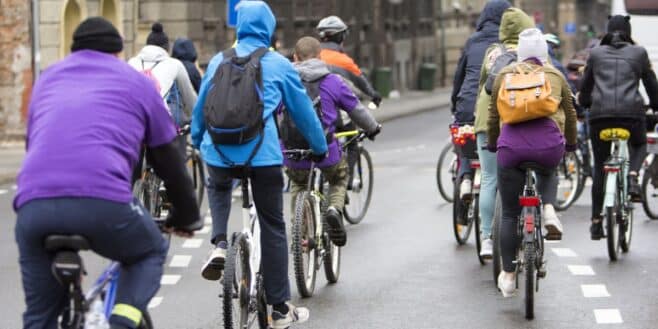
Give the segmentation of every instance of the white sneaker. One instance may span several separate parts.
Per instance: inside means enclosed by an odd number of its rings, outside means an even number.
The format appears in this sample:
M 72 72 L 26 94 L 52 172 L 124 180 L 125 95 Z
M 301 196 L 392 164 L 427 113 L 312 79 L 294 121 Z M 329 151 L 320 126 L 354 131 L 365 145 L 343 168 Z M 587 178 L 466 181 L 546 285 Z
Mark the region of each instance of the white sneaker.
M 469 178 L 465 178 L 461 181 L 460 188 L 460 199 L 464 199 L 471 196 L 472 180 Z
M 509 272 L 501 271 L 498 277 L 498 287 L 501 292 L 505 298 L 511 297 L 515 296 L 516 292 L 516 277 L 515 279 L 516 274 L 513 272 Z
M 493 255 L 493 240 L 491 239 L 486 239 L 482 241 L 481 251 L 480 252 L 480 256 L 484 258 L 485 259 L 491 259 Z
M 302 307 L 296 307 L 290 303 L 287 303 L 289 310 L 287 314 L 282 314 L 276 311 L 272 311 L 272 320 L 271 329 L 286 329 L 291 325 L 295 323 L 303 323 L 307 321 L 310 316 L 310 312 L 308 308 Z
M 546 228 L 546 240 L 561 240 L 563 231 L 562 225 L 556 213 L 554 208 L 552 204 L 544 205 L 542 214 L 545 230 Z
M 227 249 L 218 247 L 216 247 L 210 252 L 207 260 L 203 266 L 201 274 L 203 278 L 208 279 L 206 280 L 216 281 L 220 279 L 223 272 Z

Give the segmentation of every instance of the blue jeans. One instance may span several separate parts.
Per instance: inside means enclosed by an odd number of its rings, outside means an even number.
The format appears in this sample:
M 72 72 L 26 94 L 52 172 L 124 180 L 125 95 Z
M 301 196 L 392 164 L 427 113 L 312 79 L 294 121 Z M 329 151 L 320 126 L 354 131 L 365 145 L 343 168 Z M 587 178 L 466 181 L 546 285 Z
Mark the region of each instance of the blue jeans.
M 58 327 L 57 320 L 63 309 L 67 300 L 67 290 L 60 285 L 51 272 L 51 265 L 54 255 L 45 251 L 43 245 L 45 236 L 52 234 L 77 234 L 88 238 L 93 251 L 102 256 L 122 263 L 115 305 L 126 304 L 144 312 L 149 301 L 158 291 L 168 248 L 168 244 L 148 212 L 136 201 L 126 204 L 91 198 L 56 198 L 33 200 L 18 208 L 15 235 L 19 251 L 19 259 L 27 309 L 23 315 L 23 329 L 54 329 Z M 110 319 L 110 324 L 133 328 L 137 326 L 132 320 L 115 314 Z
M 269 167 L 257 167 L 251 168 L 250 180 L 254 202 L 259 218 L 261 230 L 261 238 L 262 266 L 265 290 L 268 303 L 274 305 L 290 300 L 290 287 L 288 279 L 288 249 L 286 233 L 286 227 L 283 215 L 283 177 L 280 165 Z M 213 229 L 211 241 L 214 244 L 226 238 L 228 222 L 231 208 L 231 200 L 233 173 L 231 169 L 207 165 L 209 175 L 208 188 L 208 197 L 213 225 Z
M 487 145 L 487 136 L 486 132 L 477 133 L 477 150 L 480 163 L 481 175 L 481 180 L 479 202 L 479 212 L 481 220 L 481 227 L 482 235 L 485 239 L 491 236 L 492 221 L 495 205 L 495 199 L 497 188 L 497 170 L 498 168 L 496 154 L 487 150 L 482 150 L 482 147 Z

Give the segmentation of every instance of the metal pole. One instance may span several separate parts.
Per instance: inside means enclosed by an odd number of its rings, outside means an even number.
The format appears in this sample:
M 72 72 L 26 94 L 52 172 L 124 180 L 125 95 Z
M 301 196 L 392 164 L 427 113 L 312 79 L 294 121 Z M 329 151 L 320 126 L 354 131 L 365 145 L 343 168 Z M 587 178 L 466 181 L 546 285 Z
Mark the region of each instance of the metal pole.
M 439 19 L 439 28 L 441 36 L 440 37 L 440 49 L 441 57 L 440 61 L 441 83 L 442 87 L 446 85 L 446 62 L 447 64 L 446 58 L 447 54 L 446 47 L 446 42 L 445 27 L 444 22 L 445 18 L 443 5 L 443 1 L 438 1 Z
M 33 83 L 35 83 L 38 78 L 40 74 L 41 61 L 40 48 L 40 42 L 39 19 L 39 0 L 32 0 L 31 4 L 32 6 L 32 46 L 33 76 Z

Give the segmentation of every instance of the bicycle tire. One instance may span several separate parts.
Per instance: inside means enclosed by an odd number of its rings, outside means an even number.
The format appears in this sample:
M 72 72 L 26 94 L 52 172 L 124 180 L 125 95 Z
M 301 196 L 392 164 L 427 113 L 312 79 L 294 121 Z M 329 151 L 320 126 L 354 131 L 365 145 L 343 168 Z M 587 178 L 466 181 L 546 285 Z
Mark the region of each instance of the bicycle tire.
M 643 177 L 641 186 L 643 195 L 642 202 L 643 208 L 646 214 L 650 219 L 654 220 L 658 220 L 658 192 L 655 187 L 651 184 L 651 175 L 649 171 L 645 171 Z M 649 191 L 652 187 L 654 189 L 653 194 Z M 651 204 L 656 208 L 652 209 Z M 658 161 L 656 158 L 652 161 Z M 649 201 L 653 199 L 653 203 Z
M 584 183 L 582 171 L 582 163 L 579 157 L 574 153 L 566 153 L 563 157 L 559 166 L 558 164 L 557 174 L 571 181 L 570 183 L 571 187 L 565 191 L 566 196 L 563 199 L 560 195 L 560 191 L 558 191 L 555 205 L 555 209 L 559 211 L 565 211 L 576 201 L 582 192 Z M 568 160 L 574 161 L 570 163 L 565 162 Z M 571 168 L 571 163 L 573 164 L 573 168 Z M 558 180 L 562 182 L 563 178 Z
M 316 266 L 318 260 L 317 253 L 317 248 L 313 245 L 319 242 L 314 242 L 316 217 L 314 210 L 312 198 L 308 191 L 303 191 L 297 195 L 295 202 L 295 211 L 294 220 L 292 224 L 292 244 L 293 264 L 295 279 L 298 291 L 301 296 L 305 298 L 313 296 L 314 291 L 317 271 Z
M 341 255 L 341 251 L 342 247 L 337 246 L 331 242 L 327 234 L 325 234 L 324 238 L 325 250 L 326 250 L 323 261 L 323 265 L 326 279 L 329 283 L 333 284 L 338 282 L 340 275 Z M 327 223 L 323 221 L 323 224 L 325 228 L 324 231 L 327 232 L 329 228 Z
M 530 242 L 524 242 L 524 255 L 525 293 L 524 299 L 525 309 L 525 317 L 530 320 L 534 318 L 534 300 L 535 286 L 537 277 L 536 268 L 536 252 L 534 243 Z
M 626 210 L 626 218 L 619 221 L 621 230 L 619 236 L 620 234 L 620 240 L 619 242 L 620 248 L 623 253 L 627 253 L 630 249 L 630 246 L 632 237 L 634 217 L 633 212 L 633 207 L 628 207 Z
M 205 172 L 204 165 L 203 161 L 199 155 L 198 151 L 193 149 L 189 157 L 188 164 L 191 160 L 191 174 L 193 182 L 194 187 L 196 192 L 197 202 L 200 208 L 203 202 L 205 190 Z
M 258 319 L 259 329 L 269 329 L 270 327 L 268 312 L 268 308 L 267 303 L 262 275 L 260 275 L 257 280 L 258 280 L 257 303 L 257 315 Z
M 453 202 L 453 232 L 456 240 L 459 245 L 463 245 L 467 242 L 473 227 L 473 221 L 468 216 L 468 208 L 470 205 L 466 203 L 459 198 L 459 193 L 460 179 L 457 179 L 454 186 L 454 198 L 455 202 Z M 466 217 L 467 224 L 463 226 L 460 222 L 460 218 Z
M 364 147 L 359 147 L 359 157 L 356 164 L 355 173 L 359 178 L 359 186 L 357 192 L 354 192 L 356 187 L 352 186 L 352 189 L 347 191 L 348 196 L 347 200 L 353 204 L 357 198 L 355 196 L 364 192 L 363 190 L 364 186 L 367 187 L 365 198 L 360 209 L 350 210 L 350 204 L 346 204 L 343 211 L 345 219 L 350 223 L 354 225 L 360 223 L 363 219 L 368 209 L 372 197 L 374 173 L 373 170 L 373 166 L 371 157 L 368 151 Z M 364 185 L 363 182 L 363 178 L 367 176 L 368 183 Z M 362 174 L 365 167 L 368 171 L 366 175 Z M 364 168 L 363 161 L 365 161 L 365 166 Z
M 149 311 L 144 311 L 142 314 L 142 319 L 138 327 L 138 329 L 154 329 L 153 323 L 149 313 L 147 312 Z
M 249 311 L 248 307 L 249 301 L 248 288 L 250 284 L 249 257 L 249 252 L 247 248 L 246 236 L 240 233 L 234 233 L 227 255 L 224 271 L 223 288 L 222 296 L 224 329 L 240 329 L 245 328 L 245 324 L 248 323 Z M 239 268 L 240 274 L 236 273 Z
M 474 196 L 474 197 L 471 203 L 471 207 L 473 207 L 473 217 L 475 234 L 476 250 L 477 256 L 479 261 L 481 265 L 485 265 L 486 261 L 483 256 L 480 255 L 482 246 L 481 234 L 480 229 L 481 229 L 481 225 L 479 214 L 479 196 Z
M 492 228 L 493 250 L 493 264 L 492 268 L 494 285 L 497 285 L 497 280 L 499 275 L 502 270 L 502 259 L 500 245 L 500 225 L 502 214 L 502 201 L 500 196 L 497 191 L 495 199 L 495 204 L 494 213 L 492 219 Z
M 619 231 L 617 225 L 619 210 L 619 193 L 618 188 L 615 192 L 614 201 L 614 205 L 611 207 L 606 207 L 604 215 L 604 219 L 606 226 L 606 230 L 607 238 L 606 238 L 608 254 L 611 261 L 615 261 L 618 259 L 619 247 Z M 609 177 L 610 176 L 606 176 L 606 182 Z M 607 184 L 603 186 L 607 186 Z
M 452 189 L 448 189 L 445 185 L 443 181 L 443 171 L 442 171 L 444 163 L 448 160 L 446 160 L 447 155 L 452 153 L 453 145 L 451 141 L 444 146 L 441 152 L 437 163 L 436 174 L 436 179 L 437 185 L 439 192 L 443 199 L 449 203 L 454 202 L 454 199 L 452 195 Z M 453 168 L 454 160 L 449 164 L 448 171 L 455 171 L 450 179 L 454 179 L 454 175 L 456 174 L 456 170 Z

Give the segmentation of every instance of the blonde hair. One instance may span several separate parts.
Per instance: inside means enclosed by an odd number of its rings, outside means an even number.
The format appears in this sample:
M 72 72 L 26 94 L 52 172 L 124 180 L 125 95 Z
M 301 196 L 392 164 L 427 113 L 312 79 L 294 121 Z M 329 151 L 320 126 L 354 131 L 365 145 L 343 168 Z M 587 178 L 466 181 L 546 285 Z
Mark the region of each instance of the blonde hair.
M 304 61 L 312 58 L 316 58 L 319 56 L 321 49 L 320 43 L 315 37 L 306 36 L 299 39 L 295 46 L 294 52 L 297 57 L 300 61 Z

